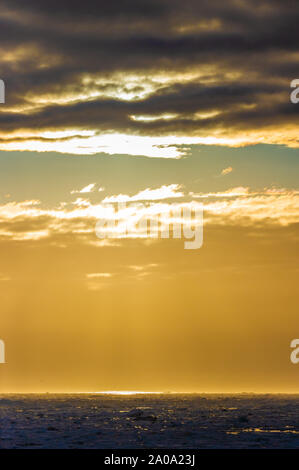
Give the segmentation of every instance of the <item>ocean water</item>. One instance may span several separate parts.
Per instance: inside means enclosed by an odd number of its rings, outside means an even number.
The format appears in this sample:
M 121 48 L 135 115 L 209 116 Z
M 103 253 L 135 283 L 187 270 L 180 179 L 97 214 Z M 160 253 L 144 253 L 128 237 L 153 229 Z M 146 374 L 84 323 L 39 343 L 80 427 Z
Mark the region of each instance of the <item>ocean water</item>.
M 299 395 L 225 395 L 155 394 L 136 395 L 67 394 L 45 394 L 41 395 L 0 395 L 0 449 L 17 448 L 45 448 L 49 449 L 62 448 L 135 449 L 142 448 L 200 449 L 219 448 L 299 448 Z

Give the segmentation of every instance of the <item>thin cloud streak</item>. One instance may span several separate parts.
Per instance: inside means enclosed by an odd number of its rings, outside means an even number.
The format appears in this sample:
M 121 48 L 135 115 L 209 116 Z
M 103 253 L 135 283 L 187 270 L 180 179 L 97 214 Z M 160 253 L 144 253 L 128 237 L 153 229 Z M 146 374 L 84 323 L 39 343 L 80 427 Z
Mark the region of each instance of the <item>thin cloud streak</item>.
M 125 220 L 130 226 L 130 237 L 141 238 L 147 238 L 143 227 L 138 227 L 138 222 L 144 218 L 160 217 L 161 229 L 173 221 L 171 214 L 173 204 L 163 201 L 163 197 L 159 201 L 154 198 L 145 204 L 130 204 L 133 199 L 128 199 L 128 204 L 121 205 L 118 211 L 115 211 L 114 205 L 103 201 L 97 204 L 86 200 L 77 200 L 75 204 L 62 204 L 58 207 L 51 209 L 43 208 L 40 201 L 9 202 L 0 206 L 0 238 L 4 240 L 36 240 L 44 238 L 51 238 L 56 236 L 77 238 L 92 244 L 96 243 L 95 224 L 99 219 L 113 220 L 117 223 L 121 223 Z M 188 207 L 194 209 L 202 207 L 202 203 L 196 200 L 204 201 L 204 225 L 223 225 L 228 224 L 257 227 L 261 224 L 267 224 L 283 226 L 299 223 L 299 192 L 295 190 L 288 190 L 281 188 L 266 188 L 259 192 L 240 187 L 230 189 L 221 193 L 191 194 L 192 201 L 186 194 L 180 201 L 175 203 L 175 207 L 181 209 Z M 119 236 L 119 230 L 116 224 L 115 231 L 115 238 Z M 201 222 L 194 220 L 195 225 Z M 146 194 L 150 194 L 150 190 L 146 190 Z

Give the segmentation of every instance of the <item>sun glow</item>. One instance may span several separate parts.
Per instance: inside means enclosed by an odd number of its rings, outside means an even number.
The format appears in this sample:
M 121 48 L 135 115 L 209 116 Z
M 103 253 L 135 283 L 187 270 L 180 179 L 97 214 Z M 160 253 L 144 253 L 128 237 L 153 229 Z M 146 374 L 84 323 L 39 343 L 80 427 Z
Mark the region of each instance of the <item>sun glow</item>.
M 160 392 L 154 391 L 156 392 L 148 391 L 101 391 L 97 392 L 87 392 L 90 393 L 101 395 L 135 395 L 156 394 L 161 394 L 164 392 Z

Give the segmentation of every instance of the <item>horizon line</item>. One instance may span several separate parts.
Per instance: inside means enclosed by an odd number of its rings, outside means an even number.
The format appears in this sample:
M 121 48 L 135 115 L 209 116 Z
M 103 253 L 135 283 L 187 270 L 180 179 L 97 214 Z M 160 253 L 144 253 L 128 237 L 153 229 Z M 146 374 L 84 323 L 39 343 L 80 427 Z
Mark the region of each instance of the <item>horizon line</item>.
M 0 390 L 0 395 L 37 395 L 35 394 L 44 395 L 89 395 L 93 394 L 98 395 L 118 395 L 122 396 L 143 395 L 211 395 L 219 394 L 224 395 L 230 395 L 234 394 L 238 395 L 242 394 L 251 395 L 277 395 L 281 394 L 290 395 L 299 395 L 299 391 L 258 391 L 231 391 L 227 392 L 217 391 L 151 391 L 144 391 L 117 390 L 113 391 L 30 391 L 32 392 L 25 391 L 21 391 L 1 392 Z

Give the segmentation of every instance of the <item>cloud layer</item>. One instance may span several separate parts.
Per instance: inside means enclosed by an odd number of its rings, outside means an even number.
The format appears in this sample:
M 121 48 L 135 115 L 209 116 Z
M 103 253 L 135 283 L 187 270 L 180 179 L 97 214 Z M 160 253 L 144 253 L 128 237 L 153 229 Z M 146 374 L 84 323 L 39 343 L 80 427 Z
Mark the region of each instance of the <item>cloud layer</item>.
M 292 226 L 296 227 L 299 222 L 299 191 L 293 190 L 266 188 L 261 191 L 252 191 L 245 187 L 232 188 L 224 192 L 188 194 L 179 191 L 177 185 L 171 185 L 158 188 L 149 188 L 130 197 L 122 195 L 108 197 L 97 203 L 92 203 L 89 199 L 78 198 L 72 203 L 62 203 L 58 206 L 51 209 L 43 207 L 40 201 L 9 202 L 0 206 L 0 240 L 32 241 L 45 239 L 49 242 L 63 246 L 64 243 L 79 241 L 85 244 L 101 246 L 113 245 L 112 234 L 114 239 L 125 238 L 149 238 L 148 229 L 143 225 L 144 220 L 159 220 L 158 233 L 162 231 L 174 222 L 184 225 L 186 221 L 182 210 L 189 209 L 193 213 L 192 226 L 201 226 L 201 217 L 197 218 L 195 211 L 204 209 L 204 225 L 209 226 L 235 226 L 258 228 L 269 226 L 275 227 Z M 102 220 L 115 222 L 115 228 L 107 227 L 107 237 L 102 236 L 100 241 L 96 234 L 96 224 Z M 124 222 L 129 231 L 124 237 L 122 226 Z M 103 235 L 106 231 L 101 228 Z
M 298 3 L 292 1 L 254 0 L 221 2 L 165 0 L 153 1 L 133 0 L 106 2 L 64 0 L 60 2 L 5 0 L 0 15 L 1 72 L 7 86 L 6 105 L 0 108 L 0 150 L 29 150 L 89 154 L 104 152 L 176 158 L 184 154 L 191 144 L 201 143 L 237 146 L 262 142 L 298 147 L 297 128 L 297 108 L 289 100 L 291 79 L 296 78 L 298 67 Z

